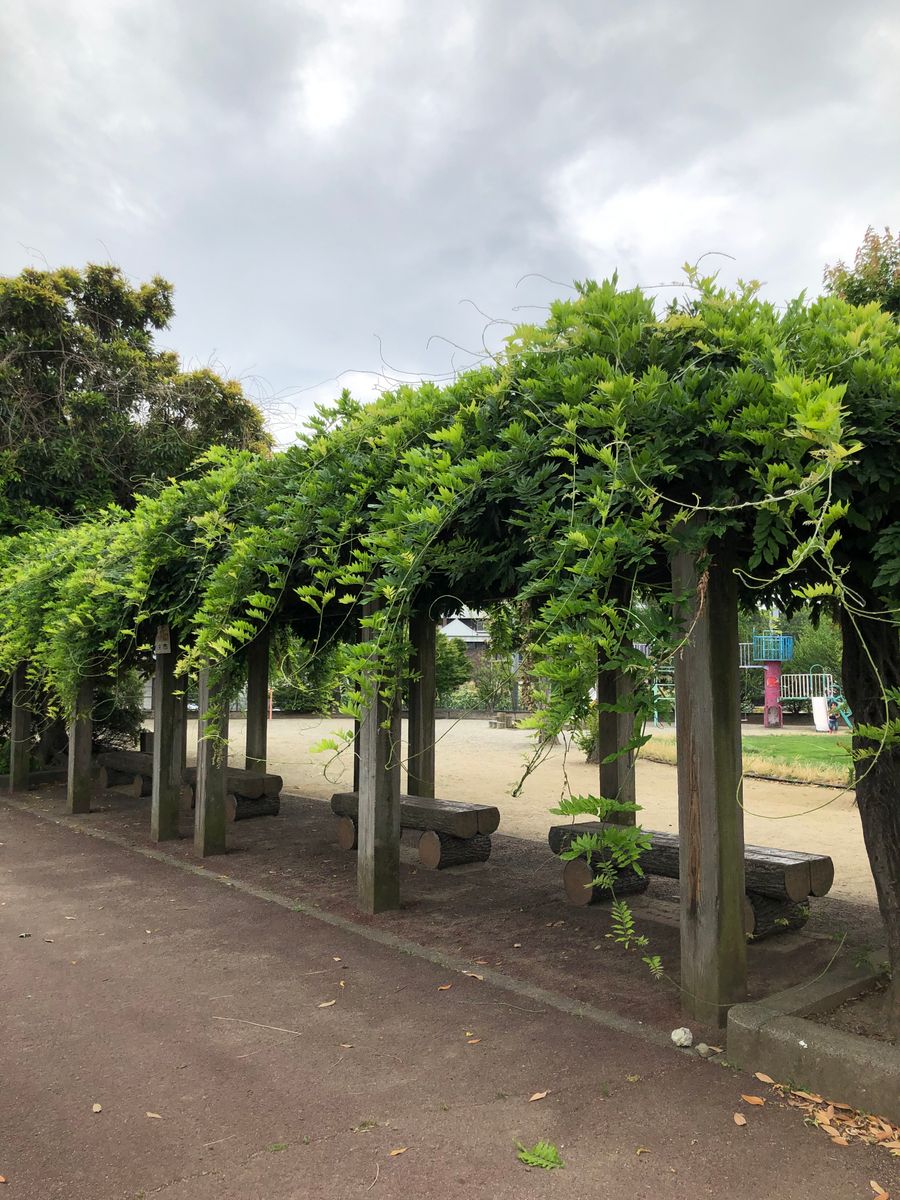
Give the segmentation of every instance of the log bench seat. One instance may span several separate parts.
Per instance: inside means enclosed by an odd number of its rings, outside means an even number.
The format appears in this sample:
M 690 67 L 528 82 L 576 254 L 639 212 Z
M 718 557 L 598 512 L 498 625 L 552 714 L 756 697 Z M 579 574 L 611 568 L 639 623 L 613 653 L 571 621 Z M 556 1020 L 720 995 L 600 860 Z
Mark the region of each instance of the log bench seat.
M 801 928 L 809 917 L 808 900 L 809 896 L 824 896 L 830 891 L 834 878 L 834 866 L 831 857 L 758 846 L 746 845 L 745 850 L 745 888 L 744 923 L 747 936 L 756 940 L 776 933 Z M 679 878 L 679 835 L 645 830 L 652 846 L 640 856 L 644 877 L 631 873 L 620 875 L 616 885 L 617 895 L 642 891 L 648 886 L 647 876 L 655 875 L 675 879 Z M 563 882 L 567 897 L 573 903 L 583 906 L 610 898 L 607 890 L 590 885 L 594 873 L 585 856 L 565 862 Z M 603 830 L 601 822 L 554 825 L 547 834 L 550 847 L 557 856 L 567 850 L 576 835 Z
M 491 850 L 491 834 L 499 827 L 500 813 L 495 806 L 472 804 L 403 794 L 401 798 L 400 829 L 419 831 L 418 850 L 421 864 L 432 869 L 441 869 L 466 863 L 487 861 Z M 331 808 L 337 818 L 337 842 L 342 849 L 351 850 L 357 846 L 359 792 L 335 793 L 331 799 Z
M 229 766 L 227 776 L 227 814 L 230 821 L 278 814 L 283 780 L 281 776 Z M 100 770 L 100 786 L 104 788 L 115 787 L 129 791 L 134 796 L 151 795 L 153 754 L 136 750 L 102 752 L 96 757 Z M 183 772 L 183 801 L 186 806 L 194 807 L 197 771 L 196 767 L 186 767 Z

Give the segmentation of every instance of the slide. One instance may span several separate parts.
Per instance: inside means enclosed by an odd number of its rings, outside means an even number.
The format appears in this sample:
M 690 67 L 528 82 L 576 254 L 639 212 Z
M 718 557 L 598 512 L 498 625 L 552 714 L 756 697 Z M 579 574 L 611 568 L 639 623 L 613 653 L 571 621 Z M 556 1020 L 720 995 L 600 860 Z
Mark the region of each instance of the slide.
M 812 705 L 812 711 L 815 727 L 817 731 L 827 733 L 829 730 L 827 708 L 827 701 L 825 697 L 812 697 L 811 701 Z

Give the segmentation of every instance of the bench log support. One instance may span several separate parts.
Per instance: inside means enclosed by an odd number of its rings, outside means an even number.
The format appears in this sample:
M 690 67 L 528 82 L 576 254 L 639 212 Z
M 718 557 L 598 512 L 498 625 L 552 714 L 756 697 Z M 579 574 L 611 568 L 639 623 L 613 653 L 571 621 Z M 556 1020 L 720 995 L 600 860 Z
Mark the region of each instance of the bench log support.
M 67 783 L 67 808 L 69 813 L 82 814 L 90 812 L 92 789 L 91 766 L 92 734 L 92 710 L 94 690 L 91 680 L 83 680 L 79 685 L 74 709 L 69 724 L 68 764 Z
M 729 562 L 712 561 L 702 579 L 697 554 L 680 550 L 673 558 L 673 580 L 679 629 L 686 641 L 675 659 L 676 731 L 680 844 L 681 968 L 682 1005 L 687 1014 L 709 1025 L 724 1026 L 729 1006 L 746 998 L 747 977 L 743 816 L 742 812 L 737 582 Z
M 409 685 L 408 754 L 407 762 L 408 794 L 434 798 L 435 792 L 435 711 L 436 689 L 436 624 L 425 611 L 415 614 L 410 623 L 410 633 L 413 650 L 411 664 L 413 675 Z
M 32 744 L 32 714 L 27 702 L 28 693 L 25 664 L 21 664 L 13 671 L 11 683 L 10 756 L 9 773 L 9 791 L 27 790 L 29 783 L 30 764 Z
M 247 648 L 247 702 L 245 756 L 245 769 L 266 773 L 267 755 L 268 695 L 269 673 L 269 630 L 266 626 Z
M 199 715 L 194 837 L 195 851 L 203 857 L 226 852 L 228 738 L 229 704 L 224 688 L 211 679 L 209 668 L 203 668 L 199 673 Z
M 172 635 L 169 641 L 170 649 L 168 653 L 157 653 L 152 693 L 153 703 L 154 729 L 151 741 L 152 772 L 150 838 L 156 842 L 175 839 L 179 836 L 179 823 L 181 803 L 181 767 L 182 729 L 185 711 L 182 697 L 176 694 L 175 670 L 178 648 Z M 141 794 L 141 781 L 136 777 L 137 795 Z

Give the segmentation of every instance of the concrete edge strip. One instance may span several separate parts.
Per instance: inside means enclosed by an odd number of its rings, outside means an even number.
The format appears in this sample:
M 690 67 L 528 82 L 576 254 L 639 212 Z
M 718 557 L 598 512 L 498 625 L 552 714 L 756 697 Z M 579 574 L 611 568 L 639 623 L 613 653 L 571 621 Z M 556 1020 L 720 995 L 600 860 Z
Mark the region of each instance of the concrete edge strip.
M 188 862 L 159 850 L 135 845 L 120 835 L 82 825 L 77 818 L 51 816 L 10 797 L 3 797 L 1 802 L 7 806 L 41 820 L 112 844 L 129 851 L 287 909 L 367 940 L 460 974 L 471 969 L 472 964 L 387 931 L 362 925 L 348 918 L 223 875 L 198 864 Z M 607 1028 L 659 1046 L 672 1047 L 669 1034 L 590 1004 L 575 1002 L 560 994 L 487 968 L 480 968 L 478 974 L 495 987 Z

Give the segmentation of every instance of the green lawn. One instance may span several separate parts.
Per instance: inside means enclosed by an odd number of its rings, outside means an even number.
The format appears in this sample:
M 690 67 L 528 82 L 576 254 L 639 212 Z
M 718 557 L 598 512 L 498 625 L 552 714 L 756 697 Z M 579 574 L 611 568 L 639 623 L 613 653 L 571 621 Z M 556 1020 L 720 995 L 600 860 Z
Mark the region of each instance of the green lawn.
M 849 764 L 849 752 L 851 741 L 849 734 L 805 734 L 744 734 L 742 740 L 744 751 L 778 762 L 841 767 Z

